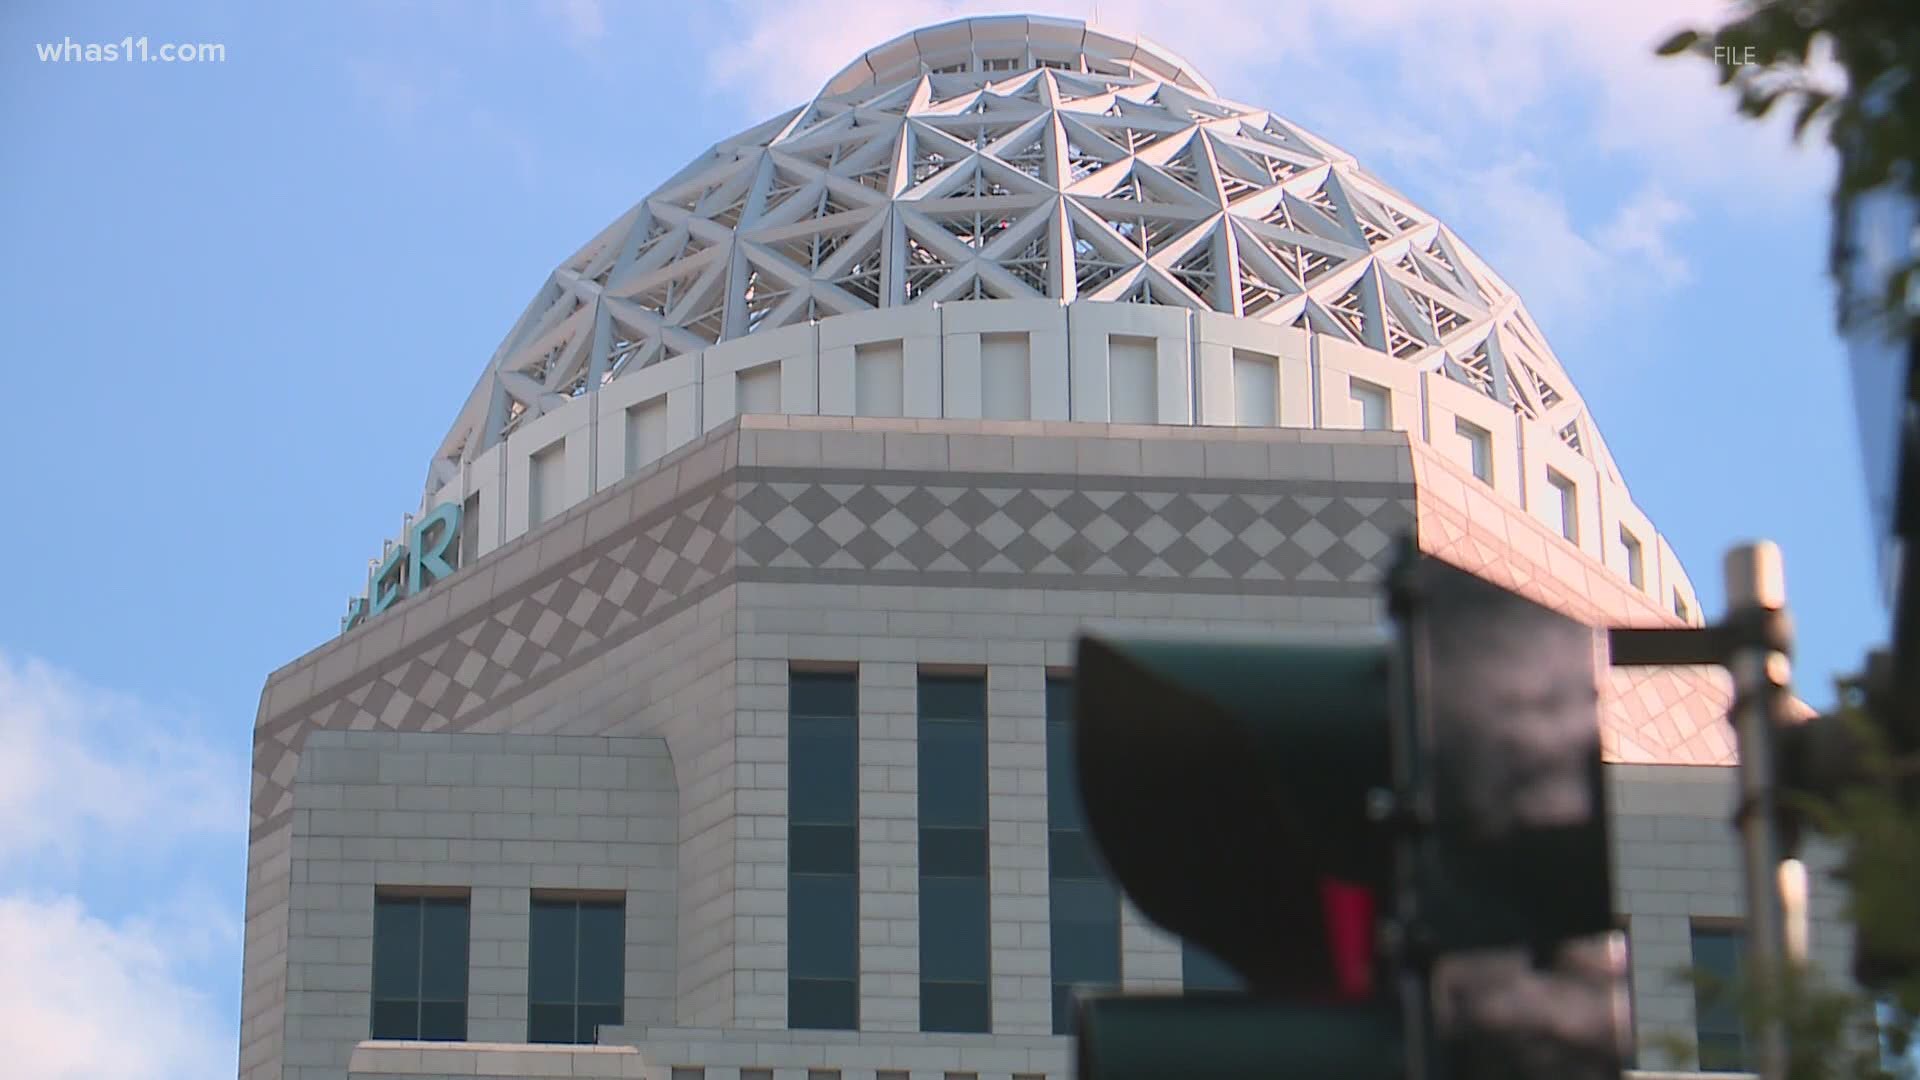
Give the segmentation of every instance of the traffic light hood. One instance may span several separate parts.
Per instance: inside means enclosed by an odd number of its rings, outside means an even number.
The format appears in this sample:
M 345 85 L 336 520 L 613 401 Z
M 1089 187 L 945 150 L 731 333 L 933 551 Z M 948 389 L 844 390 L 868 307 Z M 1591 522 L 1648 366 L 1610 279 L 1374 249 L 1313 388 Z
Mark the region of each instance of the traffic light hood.
M 1097 847 L 1118 881 L 1146 916 L 1224 958 L 1258 993 L 1339 997 L 1341 964 L 1330 944 L 1325 885 L 1336 882 L 1381 891 L 1387 886 L 1389 843 L 1365 820 L 1364 793 L 1388 783 L 1386 674 L 1389 648 L 1384 644 L 1338 646 L 1080 638 L 1075 719 L 1080 788 Z

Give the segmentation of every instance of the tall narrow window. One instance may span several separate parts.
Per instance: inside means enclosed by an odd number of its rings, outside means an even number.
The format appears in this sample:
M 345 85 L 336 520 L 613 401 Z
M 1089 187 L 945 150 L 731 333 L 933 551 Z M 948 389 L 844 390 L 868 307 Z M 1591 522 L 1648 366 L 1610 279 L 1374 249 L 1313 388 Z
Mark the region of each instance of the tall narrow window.
M 860 344 L 855 348 L 855 415 L 863 417 L 899 417 L 904 415 L 904 347 L 901 341 Z
M 982 382 L 982 416 L 987 419 L 1025 420 L 1031 418 L 1031 371 L 1029 334 L 984 334 L 981 338 L 980 366 Z
M 1682 620 L 1690 622 L 1691 616 L 1690 606 L 1677 588 L 1675 588 L 1672 595 L 1672 603 L 1674 614 Z
M 858 701 L 857 676 L 852 672 L 793 672 L 789 675 L 789 948 L 788 1003 L 790 1028 L 853 1030 L 858 1026 L 858 876 L 857 853 L 858 799 L 857 764 Z
M 1276 358 L 1260 354 L 1235 350 L 1232 357 L 1234 386 L 1235 422 L 1240 426 L 1276 426 L 1278 422 L 1278 367 Z
M 1492 440 L 1490 432 L 1463 419 L 1456 418 L 1456 433 L 1467 443 L 1471 470 L 1476 478 L 1487 484 L 1493 484 Z
M 624 901 L 616 899 L 581 899 L 535 895 L 531 900 L 528 954 L 529 1043 L 595 1044 L 598 1027 L 620 1025 L 623 1016 L 625 941 Z
M 1704 1071 L 1744 1071 L 1747 1067 L 1746 1041 L 1740 1006 L 1735 989 L 1741 970 L 1741 953 L 1744 946 L 1742 930 L 1733 926 L 1695 924 L 1692 928 L 1692 960 L 1696 974 L 1707 977 L 1695 993 L 1696 1027 L 1699 1067 Z
M 566 444 L 563 438 L 529 456 L 528 515 L 528 527 L 533 528 L 554 517 L 565 507 L 565 484 Z
M 1115 336 L 1109 339 L 1109 379 L 1110 419 L 1116 423 L 1154 423 L 1157 419 L 1157 342 L 1151 338 Z
M 1629 581 L 1636 588 L 1645 590 L 1644 567 L 1644 553 L 1640 541 L 1623 525 L 1620 529 L 1620 538 L 1625 555 L 1626 569 Z
M 1573 481 L 1553 470 L 1548 469 L 1548 482 L 1553 491 L 1556 500 L 1561 534 L 1566 539 L 1577 544 L 1579 540 L 1578 497 L 1577 487 Z
M 373 1039 L 465 1041 L 467 1028 L 469 910 L 467 897 L 376 895 L 374 915 L 371 1033 Z
M 918 730 L 920 874 L 921 1027 L 923 1031 L 988 1033 L 991 1019 L 987 843 L 986 688 L 984 676 L 921 675 L 918 688 L 919 717 Z
M 625 415 L 625 466 L 627 475 L 632 475 L 642 467 L 659 459 L 666 453 L 669 427 L 668 399 L 665 394 L 627 408 Z
M 1072 704 L 1073 685 L 1070 680 L 1050 678 L 1046 684 L 1047 757 L 1047 797 L 1049 832 L 1050 922 L 1054 1032 L 1072 1034 L 1072 1007 L 1075 988 L 1118 987 L 1120 980 L 1120 911 L 1118 891 L 1095 854 L 1078 793 L 1073 753 Z
M 1350 396 L 1359 404 L 1361 412 L 1361 426 L 1363 430 L 1376 431 L 1388 430 L 1392 427 L 1391 398 L 1388 388 L 1356 378 L 1350 378 Z
M 776 414 L 780 412 L 781 400 L 781 364 L 769 363 L 754 368 L 740 371 L 736 376 L 737 413 L 742 414 Z

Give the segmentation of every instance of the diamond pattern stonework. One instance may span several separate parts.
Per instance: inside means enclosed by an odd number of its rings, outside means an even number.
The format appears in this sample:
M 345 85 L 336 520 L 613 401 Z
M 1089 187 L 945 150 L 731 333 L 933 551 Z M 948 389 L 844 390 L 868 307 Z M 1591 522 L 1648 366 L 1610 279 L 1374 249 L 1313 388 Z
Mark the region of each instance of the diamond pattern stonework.
M 1081 487 L 1007 487 L 1002 477 L 997 485 L 789 482 L 764 479 L 742 484 L 738 520 L 741 577 L 752 577 L 752 568 L 827 569 L 967 574 L 1074 575 L 1096 579 L 1135 578 L 1142 584 L 1195 578 L 1270 584 L 1306 582 L 1364 584 L 1377 580 L 1383 544 L 1377 538 L 1407 531 L 1414 524 L 1410 499 L 1372 496 L 1200 491 L 1191 480 L 1182 491 L 1101 490 L 1091 478 Z M 796 516 L 811 522 L 852 521 L 858 530 L 844 542 L 835 542 L 820 528 L 805 529 L 790 540 L 782 526 Z
M 643 516 L 636 524 L 494 598 L 492 604 L 393 654 L 340 687 L 318 687 L 314 699 L 257 727 L 253 803 L 255 828 L 273 828 L 291 812 L 291 771 L 306 732 L 325 729 L 431 731 L 465 731 L 514 702 L 518 694 L 653 623 L 730 576 L 735 554 L 726 532 L 735 504 L 722 485 Z

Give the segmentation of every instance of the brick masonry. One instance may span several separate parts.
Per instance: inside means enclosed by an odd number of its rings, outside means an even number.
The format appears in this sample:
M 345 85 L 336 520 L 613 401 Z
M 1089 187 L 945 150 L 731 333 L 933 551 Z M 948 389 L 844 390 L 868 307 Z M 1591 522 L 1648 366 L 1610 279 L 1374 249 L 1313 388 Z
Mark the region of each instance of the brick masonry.
M 677 896 L 676 851 L 679 810 L 672 763 L 663 739 L 324 731 L 313 734 L 301 759 L 292 828 L 294 881 L 289 918 L 286 1071 L 339 1075 L 353 1046 L 369 1032 L 373 905 L 378 887 L 458 887 L 470 890 L 469 1037 L 474 1042 L 521 1042 L 527 1027 L 528 901 L 535 890 L 622 892 L 626 896 L 625 1015 L 633 1023 L 671 1024 L 674 1013 Z
M 1442 475 L 1397 433 L 1131 428 L 1116 425 L 748 418 L 725 427 L 269 678 L 256 728 L 241 1075 L 339 1077 L 338 1053 L 297 1051 L 311 988 L 288 981 L 325 950 L 293 916 L 308 909 L 314 845 L 389 841 L 437 858 L 438 844 L 498 838 L 385 834 L 379 817 L 357 838 L 314 833 L 308 790 L 332 791 L 309 771 L 385 739 L 465 739 L 483 734 L 664 743 L 678 810 L 671 866 L 677 888 L 668 998 L 645 998 L 639 1060 L 574 1053 L 566 1068 L 644 1070 L 675 1064 L 935 1070 L 1060 1074 L 1066 1051 L 1047 1031 L 1043 681 L 1081 627 L 1227 632 L 1266 627 L 1316 636 L 1364 633 L 1381 618 L 1374 587 L 1392 534 L 1417 524 L 1422 545 L 1588 618 L 1665 618 L 1653 602 L 1615 595 L 1603 609 L 1579 606 L 1610 578 L 1517 511 L 1485 537 L 1450 496 L 1415 484 L 1416 474 Z M 806 1050 L 785 1025 L 785 683 L 789 663 L 860 665 L 862 1035 L 856 1046 Z M 994 1036 L 951 1044 L 918 1033 L 913 682 L 920 664 L 973 665 L 989 673 Z M 1719 715 L 1713 686 L 1684 672 L 1674 682 L 1608 687 L 1609 757 L 1649 762 L 1729 759 L 1700 740 L 1698 716 Z M 1125 911 L 1122 964 L 1130 987 L 1178 986 L 1178 944 Z M 424 1050 L 368 1045 L 352 1050 L 354 1076 L 435 1074 Z M 474 1015 L 475 1037 L 518 1036 L 510 972 Z M 512 860 L 436 871 L 394 851 L 395 872 L 499 877 Z M 327 999 L 327 1038 L 346 1038 L 357 1003 Z M 485 1075 L 506 1060 L 489 1051 L 446 1075 Z M 510 919 L 525 891 L 488 896 L 489 914 Z M 375 783 L 362 798 L 398 800 L 401 788 Z M 552 1050 L 526 1068 L 559 1066 Z

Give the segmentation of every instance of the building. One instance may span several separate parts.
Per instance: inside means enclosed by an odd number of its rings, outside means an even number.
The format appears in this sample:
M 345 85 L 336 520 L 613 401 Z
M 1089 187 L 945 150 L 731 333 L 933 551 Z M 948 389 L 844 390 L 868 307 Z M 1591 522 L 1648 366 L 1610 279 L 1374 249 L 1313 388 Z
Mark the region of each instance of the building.
M 387 547 L 339 637 L 269 677 L 256 723 L 241 1068 L 243 1078 L 639 1076 L 669 1080 L 1061 1079 L 1071 1066 L 1057 1006 L 1078 982 L 1172 989 L 1219 973 L 1137 917 L 1071 852 L 1084 841 L 1059 776 L 1069 643 L 1080 626 L 1363 636 L 1382 618 L 1375 584 L 1393 534 L 1414 530 L 1422 547 L 1597 625 L 1697 623 L 1700 609 L 1681 563 L 1632 499 L 1574 385 L 1511 290 L 1450 231 L 1328 143 L 1261 109 L 1229 102 L 1173 54 L 1064 20 L 991 17 L 924 29 L 861 55 L 807 104 L 713 147 L 556 269 L 484 372 L 432 463 L 418 521 Z M 1698 1030 L 1714 1063 L 1739 1059 L 1739 1028 L 1666 977 L 1675 966 L 1733 956 L 1739 912 L 1723 683 L 1693 670 L 1602 674 L 1621 890 L 1640 1034 Z M 1819 892 L 1821 956 L 1846 957 Z
M 1863 666 L 1870 681 L 1883 683 L 1874 690 L 1887 728 L 1908 745 L 1920 737 L 1894 718 L 1920 714 L 1920 576 L 1912 572 L 1909 551 L 1920 534 L 1920 335 L 1902 331 L 1895 320 L 1920 310 L 1920 282 L 1907 288 L 1904 306 L 1889 305 L 1886 284 L 1920 244 L 1916 207 L 1906 192 L 1881 189 L 1835 200 L 1840 325 L 1847 347 L 1865 480 L 1882 594 L 1891 614 L 1885 662 L 1880 673 L 1871 659 Z

